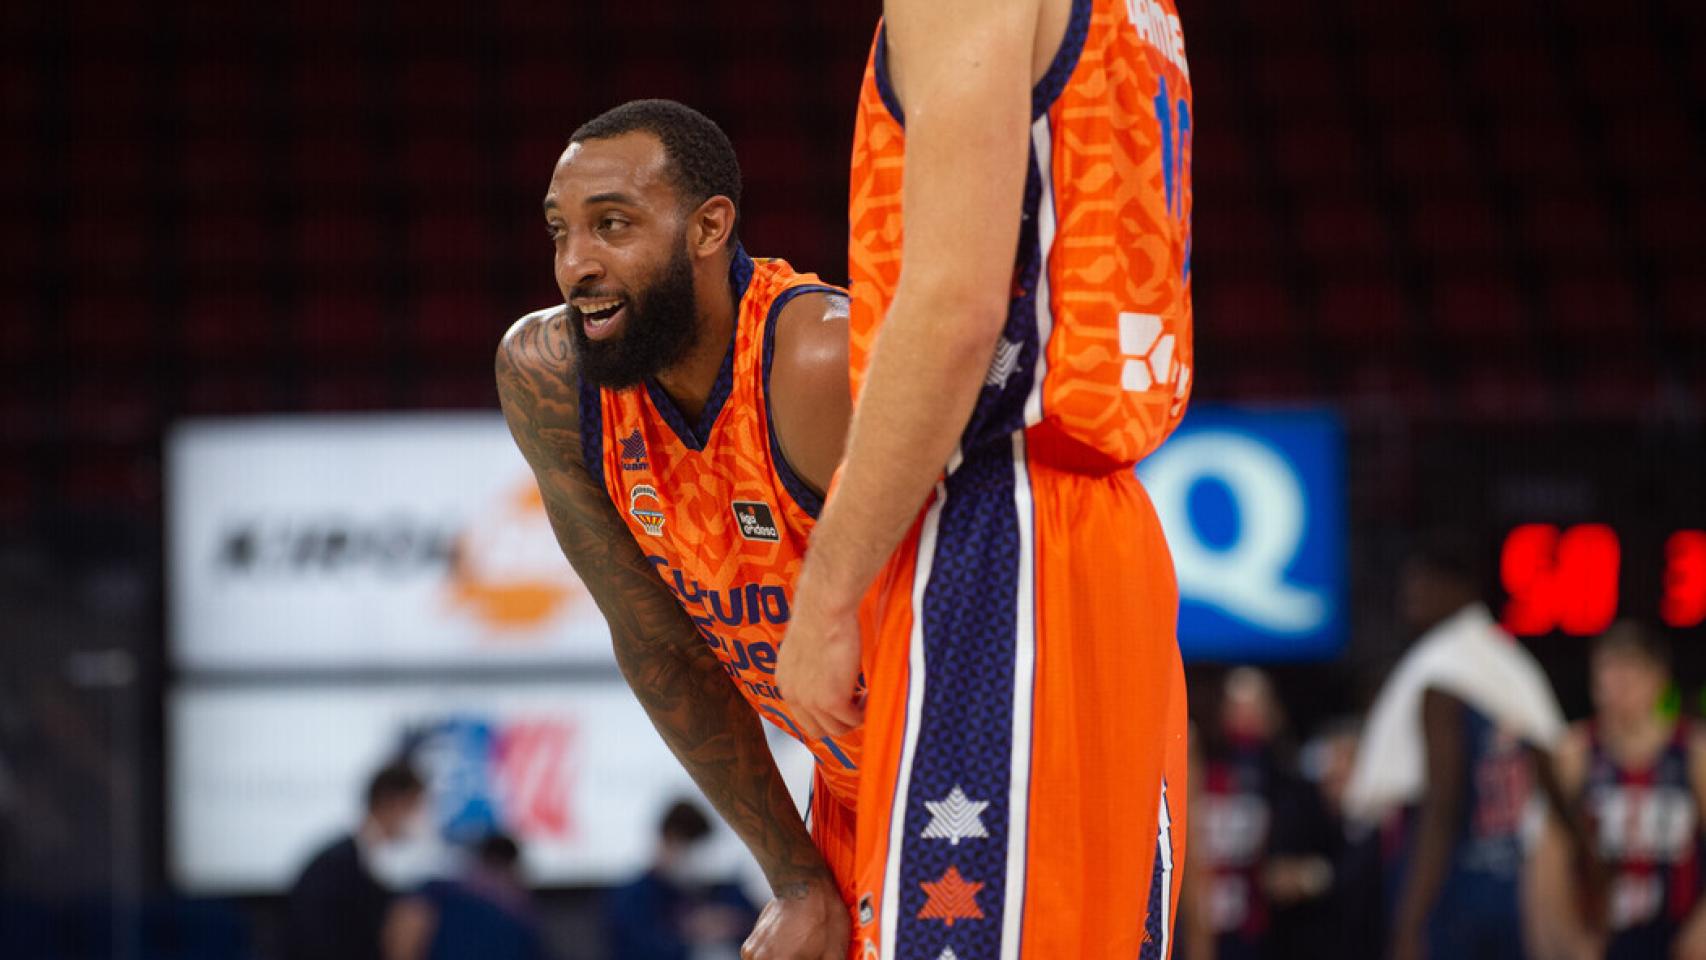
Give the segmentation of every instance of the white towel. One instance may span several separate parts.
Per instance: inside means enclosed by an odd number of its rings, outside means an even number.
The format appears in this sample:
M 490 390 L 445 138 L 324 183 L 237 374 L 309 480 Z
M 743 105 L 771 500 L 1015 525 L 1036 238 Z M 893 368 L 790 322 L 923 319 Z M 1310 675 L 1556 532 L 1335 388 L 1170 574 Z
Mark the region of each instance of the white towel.
M 1394 808 L 1420 800 L 1424 784 L 1425 749 L 1421 715 L 1422 696 L 1430 688 L 1455 696 L 1488 718 L 1498 727 L 1539 748 L 1551 750 L 1565 731 L 1564 716 L 1545 674 L 1533 657 L 1495 622 L 1486 607 L 1477 603 L 1464 608 L 1424 634 L 1394 669 L 1370 711 L 1346 793 L 1346 811 L 1353 819 L 1376 823 Z

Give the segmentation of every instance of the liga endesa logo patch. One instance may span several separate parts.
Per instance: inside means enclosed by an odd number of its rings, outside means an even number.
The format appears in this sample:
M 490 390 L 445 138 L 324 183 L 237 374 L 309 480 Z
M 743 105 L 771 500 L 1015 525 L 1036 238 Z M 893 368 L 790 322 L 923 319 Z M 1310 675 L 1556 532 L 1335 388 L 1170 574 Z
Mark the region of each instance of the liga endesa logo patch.
M 769 505 L 761 502 L 745 501 L 733 501 L 731 506 L 741 535 L 748 540 L 779 542 L 780 534 Z

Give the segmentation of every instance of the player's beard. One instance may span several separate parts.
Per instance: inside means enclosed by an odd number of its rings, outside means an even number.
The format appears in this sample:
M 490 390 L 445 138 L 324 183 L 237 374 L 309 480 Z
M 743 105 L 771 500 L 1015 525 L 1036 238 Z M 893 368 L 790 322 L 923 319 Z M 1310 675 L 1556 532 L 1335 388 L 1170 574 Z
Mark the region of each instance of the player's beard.
M 568 307 L 571 334 L 574 339 L 579 373 L 584 381 L 601 388 L 616 389 L 628 388 L 673 366 L 685 358 L 695 346 L 700 332 L 692 264 L 686 253 L 684 236 L 674 247 L 674 254 L 651 283 L 630 295 L 626 305 L 627 313 L 620 336 L 608 341 L 592 341 L 586 334 L 580 312 L 571 303 Z

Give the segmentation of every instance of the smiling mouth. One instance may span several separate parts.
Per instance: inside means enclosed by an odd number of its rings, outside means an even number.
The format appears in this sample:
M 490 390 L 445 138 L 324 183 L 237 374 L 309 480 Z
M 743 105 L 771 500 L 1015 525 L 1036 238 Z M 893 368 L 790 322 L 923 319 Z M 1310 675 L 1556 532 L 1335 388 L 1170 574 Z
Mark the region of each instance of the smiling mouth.
M 575 301 L 574 305 L 579 314 L 584 329 L 589 336 L 593 337 L 610 326 L 612 322 L 621 312 L 625 305 L 625 300 L 618 298 L 603 298 Z

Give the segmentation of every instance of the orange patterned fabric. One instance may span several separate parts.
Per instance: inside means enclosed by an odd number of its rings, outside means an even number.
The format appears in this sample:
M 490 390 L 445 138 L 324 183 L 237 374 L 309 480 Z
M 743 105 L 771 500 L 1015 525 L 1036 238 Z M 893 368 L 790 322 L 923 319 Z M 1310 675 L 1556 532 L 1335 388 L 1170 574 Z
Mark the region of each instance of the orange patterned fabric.
M 1075 0 L 1065 42 L 1033 94 L 1031 149 L 1008 316 L 955 461 L 908 537 L 865 598 L 861 622 L 867 697 L 856 835 L 857 957 L 979 956 L 1164 960 L 1170 955 L 1187 829 L 1186 696 L 1176 635 L 1177 587 L 1160 524 L 1131 466 L 1162 443 L 1184 414 L 1191 383 L 1190 222 L 1191 97 L 1179 23 L 1171 0 Z M 885 34 L 878 30 L 859 103 L 851 178 L 852 380 L 856 396 L 899 280 L 903 246 L 904 108 L 887 84 Z
M 790 614 L 794 585 L 814 521 L 815 496 L 793 477 L 772 439 L 765 385 L 767 329 L 788 298 L 805 291 L 838 291 L 776 259 L 751 260 L 737 251 L 730 278 L 740 296 L 733 343 L 719 383 L 699 424 L 688 423 L 656 384 L 598 392 L 598 466 L 607 491 L 640 546 L 724 664 L 732 680 L 759 714 L 799 739 L 798 729 L 774 683 L 776 655 Z M 857 792 L 858 734 L 850 738 L 808 742 L 828 789 L 850 806 Z
M 1193 367 L 1190 255 L 1192 113 L 1189 80 L 1173 0 L 1082 0 L 1089 17 L 1076 60 L 1059 60 L 1053 99 L 1033 111 L 1031 179 L 1012 310 L 1002 346 L 1014 356 L 998 351 L 980 404 L 990 409 L 989 428 L 966 438 L 968 447 L 1023 427 L 1048 426 L 1118 464 L 1132 464 L 1159 446 L 1183 416 Z M 903 237 L 901 210 L 905 137 L 880 67 L 885 45 L 879 31 L 861 91 L 852 161 L 849 264 L 853 301 L 851 318 L 853 382 L 857 394 L 874 339 L 898 285 Z M 1024 253 L 1033 248 L 1041 267 L 1028 277 Z M 998 382 L 1004 362 L 1015 365 L 1006 382 Z M 1039 359 L 1033 343 L 1047 345 Z

